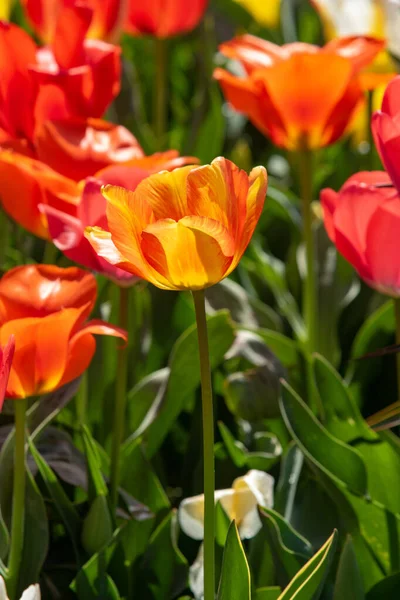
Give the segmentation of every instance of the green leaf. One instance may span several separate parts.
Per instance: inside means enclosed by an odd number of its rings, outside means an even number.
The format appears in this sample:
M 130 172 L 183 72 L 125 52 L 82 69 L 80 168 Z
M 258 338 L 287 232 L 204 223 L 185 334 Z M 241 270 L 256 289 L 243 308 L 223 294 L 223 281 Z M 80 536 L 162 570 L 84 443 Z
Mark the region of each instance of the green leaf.
M 398 600 L 399 595 L 400 583 L 400 572 L 398 572 L 382 580 L 369 590 L 366 597 L 366 600 Z
M 296 493 L 299 480 L 302 470 L 304 461 L 304 457 L 301 451 L 294 442 L 291 442 L 282 460 L 279 479 L 276 490 L 274 504 L 276 510 L 283 515 L 286 520 L 290 521 L 292 516 Z
M 263 528 L 268 541 L 269 551 L 273 558 L 279 584 L 285 585 L 293 577 L 312 554 L 311 544 L 304 538 L 286 521 L 276 512 L 270 509 L 260 508 L 260 516 Z
M 279 597 L 281 592 L 281 588 L 277 587 L 266 587 L 264 588 L 260 588 L 256 590 L 254 600 L 278 600 Z
M 169 363 L 170 375 L 166 392 L 159 409 L 157 417 L 144 433 L 143 438 L 146 450 L 146 455 L 150 458 L 156 453 L 185 404 L 188 397 L 200 386 L 200 373 L 196 326 L 194 323 L 176 342 L 172 351 Z M 234 339 L 234 329 L 227 312 L 222 311 L 207 319 L 211 369 L 215 369 L 223 360 L 225 354 L 232 344 Z
M 28 441 L 31 454 L 34 459 L 43 480 L 58 511 L 73 544 L 76 556 L 79 557 L 79 544 L 78 535 L 80 528 L 80 518 L 72 503 L 69 499 L 53 471 L 38 452 L 30 437 Z
M 331 565 L 337 542 L 337 533 L 335 530 L 332 535 L 320 549 L 306 564 L 298 573 L 279 597 L 278 600 L 317 600 L 321 594 L 325 580 Z
M 232 434 L 229 430 L 222 422 L 218 422 L 220 433 L 230 457 L 234 464 L 239 468 L 246 467 L 249 469 L 256 469 L 268 471 L 278 459 L 282 452 L 282 448 L 275 435 L 266 433 L 262 437 L 258 436 L 258 444 L 264 448 L 259 451 L 250 452 L 240 441 L 235 440 Z
M 246 557 L 239 535 L 235 522 L 233 521 L 230 526 L 224 550 L 221 577 L 217 596 L 218 600 L 250 600 L 251 596 L 250 585 L 250 573 Z
M 188 565 L 186 559 L 180 551 L 177 544 L 177 534 L 178 530 L 176 513 L 170 512 L 164 520 L 155 531 L 151 537 L 147 550 L 144 557 L 143 569 L 142 573 L 145 581 L 149 586 L 154 600 L 165 600 L 168 598 L 174 597 L 183 591 L 187 586 Z
M 108 491 L 101 468 L 101 462 L 96 443 L 91 434 L 87 426 L 82 426 L 82 435 L 86 458 L 88 466 L 89 486 L 89 493 L 88 491 L 89 500 L 92 501 L 99 495 L 108 496 Z
M 314 355 L 313 365 L 317 388 L 324 408 L 325 416 L 325 424 L 330 433 L 344 442 L 350 442 L 357 438 L 364 438 L 368 440 L 376 441 L 378 437 L 368 426 L 362 417 L 358 408 L 351 396 L 349 389 L 336 371 L 325 358 L 319 355 Z
M 365 598 L 363 584 L 359 568 L 357 563 L 357 559 L 353 543 L 351 537 L 348 537 L 342 551 L 336 576 L 333 600 L 364 600 Z
M 219 546 L 224 547 L 226 542 L 226 540 L 230 525 L 230 520 L 220 501 L 217 501 L 215 509 L 215 536 L 216 542 Z
M 210 163 L 215 157 L 220 155 L 223 147 L 225 132 L 225 121 L 222 110 L 223 99 L 217 85 L 211 83 L 209 90 L 209 107 L 202 122 L 195 135 L 195 144 L 192 151 L 194 156 L 198 157 L 201 163 L 206 164 Z
M 367 494 L 367 472 L 360 453 L 331 435 L 319 422 L 310 410 L 300 398 L 290 387 L 287 383 L 283 381 L 282 388 L 281 409 L 284 420 L 294 439 L 306 456 L 321 469 L 356 493 L 362 495 Z
M 102 494 L 95 497 L 90 507 L 83 524 L 82 535 L 82 544 L 86 552 L 90 555 L 97 553 L 110 542 L 113 532 L 113 526 L 106 497 Z

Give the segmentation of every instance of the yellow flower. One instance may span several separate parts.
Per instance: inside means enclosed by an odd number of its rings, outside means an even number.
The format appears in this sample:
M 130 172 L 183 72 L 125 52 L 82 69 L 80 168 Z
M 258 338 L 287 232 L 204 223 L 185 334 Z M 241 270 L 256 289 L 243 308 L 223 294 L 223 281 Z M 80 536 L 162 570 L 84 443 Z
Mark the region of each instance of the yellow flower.
M 12 5 L 14 4 L 14 0 L 0 0 L 0 20 L 8 20 L 10 16 Z
M 235 2 L 241 5 L 259 24 L 269 28 L 275 28 L 278 26 L 280 17 L 280 10 L 281 0 L 235 0 Z

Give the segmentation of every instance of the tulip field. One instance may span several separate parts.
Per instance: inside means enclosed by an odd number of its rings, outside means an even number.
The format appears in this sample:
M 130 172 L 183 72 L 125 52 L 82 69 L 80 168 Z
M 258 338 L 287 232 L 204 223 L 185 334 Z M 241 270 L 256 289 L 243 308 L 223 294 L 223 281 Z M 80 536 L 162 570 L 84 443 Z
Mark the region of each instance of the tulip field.
M 399 600 L 400 591 L 400 0 L 0 0 L 0 600 Z

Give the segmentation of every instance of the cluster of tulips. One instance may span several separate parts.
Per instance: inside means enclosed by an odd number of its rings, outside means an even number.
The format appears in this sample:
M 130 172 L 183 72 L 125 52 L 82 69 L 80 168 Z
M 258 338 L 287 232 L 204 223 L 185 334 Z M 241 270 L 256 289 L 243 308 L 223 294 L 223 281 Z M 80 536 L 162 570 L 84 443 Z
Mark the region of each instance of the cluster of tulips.
M 111 519 L 117 519 L 120 459 L 127 390 L 127 295 L 129 288 L 144 280 L 163 290 L 192 291 L 197 322 L 203 400 L 204 495 L 182 501 L 178 515 L 183 532 L 204 542 L 199 555 L 193 591 L 206 600 L 215 600 L 214 551 L 214 503 L 219 500 L 230 519 L 235 519 L 241 539 L 254 536 L 261 526 L 256 506 L 273 506 L 273 477 L 254 469 L 234 482 L 231 490 L 214 491 L 214 428 L 204 291 L 233 273 L 248 246 L 264 208 L 268 175 L 263 165 L 252 168 L 250 175 L 222 156 L 202 166 L 196 157 L 182 156 L 172 148 L 147 156 L 130 130 L 103 118 L 121 88 L 121 48 L 117 44 L 122 33 L 153 36 L 157 41 L 195 29 L 207 9 L 207 0 L 157 2 L 78 0 L 49 2 L 24 0 L 21 6 L 39 44 L 22 27 L 7 21 L 0 22 L 0 199 L 4 215 L 26 231 L 54 246 L 68 268 L 50 264 L 26 264 L 6 271 L 0 281 L 0 410 L 5 399 L 15 400 L 14 497 L 7 565 L 0 572 L 0 598 L 15 600 L 24 591 L 19 586 L 21 552 L 24 542 L 24 496 L 28 399 L 55 391 L 85 373 L 96 351 L 95 335 L 117 336 L 118 376 L 115 400 L 110 486 Z M 246 33 L 221 44 L 219 52 L 227 61 L 226 68 L 217 67 L 213 75 L 229 105 L 247 117 L 265 137 L 299 163 L 306 270 L 303 282 L 304 354 L 308 362 L 316 348 L 317 302 L 313 161 L 315 151 L 334 144 L 348 133 L 353 118 L 366 102 L 366 95 L 387 84 L 381 109 L 373 115 L 371 125 L 376 148 L 386 170 L 354 173 L 338 191 L 323 189 L 320 197 L 326 231 L 333 244 L 369 286 L 395 299 L 400 297 L 400 265 L 397 245 L 400 226 L 400 79 L 394 72 L 378 73 L 370 67 L 384 50 L 385 41 L 368 35 L 336 38 L 322 47 L 298 42 L 280 46 Z M 89 320 L 96 303 L 96 273 L 104 276 L 119 288 L 120 310 L 118 326 L 96 318 Z M 26 590 L 24 598 L 40 598 L 38 586 Z M 313 385 L 308 381 L 309 405 L 313 406 Z

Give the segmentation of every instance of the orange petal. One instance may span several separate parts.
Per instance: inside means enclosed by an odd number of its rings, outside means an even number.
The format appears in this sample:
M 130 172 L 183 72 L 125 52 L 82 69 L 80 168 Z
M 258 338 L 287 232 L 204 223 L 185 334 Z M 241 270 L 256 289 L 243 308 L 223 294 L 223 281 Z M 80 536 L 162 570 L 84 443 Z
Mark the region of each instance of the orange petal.
M 199 158 L 188 156 L 179 156 L 178 151 L 172 150 L 164 152 L 160 152 L 147 156 L 133 158 L 126 163 L 126 166 L 130 166 L 140 168 L 154 172 L 165 170 L 172 170 L 187 165 L 194 165 L 199 163 Z
M 249 179 L 247 174 L 230 161 L 221 157 L 214 160 L 211 164 L 197 168 L 190 172 L 187 181 L 189 214 L 212 219 L 221 223 L 229 232 L 236 243 L 241 234 L 239 224 L 244 221 L 246 213 L 246 201 L 249 185 Z
M 60 11 L 57 17 L 53 39 L 51 44 L 55 59 L 61 69 L 70 69 L 82 65 L 85 60 L 85 54 L 83 44 L 92 19 L 93 12 L 90 7 L 82 3 L 75 3 L 70 6 L 63 6 Z
M 218 48 L 221 53 L 231 59 L 240 60 L 246 70 L 249 74 L 256 69 L 272 65 L 282 60 L 283 56 L 282 47 L 263 39 L 249 34 L 245 34 L 223 43 Z
M 317 147 L 328 118 L 345 93 L 353 73 L 353 68 L 351 62 L 345 58 L 324 53 L 316 54 L 297 54 L 273 67 L 256 72 L 253 76 L 259 78 L 263 83 L 273 104 L 278 107 L 288 133 L 289 139 L 288 147 L 297 148 L 305 143 L 309 147 Z
M 6 391 L 12 362 L 15 350 L 15 338 L 12 334 L 4 347 L 0 346 L 0 411 L 1 411 Z
M 6 212 L 23 227 L 36 235 L 47 239 L 49 235 L 45 216 L 40 213 L 39 204 L 48 204 L 59 208 L 70 214 L 74 212 L 79 195 L 79 191 L 76 183 L 60 175 L 39 161 L 12 152 L 4 151 L 0 153 L 0 179 L 1 183 L 0 194 L 3 206 Z
M 185 217 L 178 222 L 168 219 L 161 220 L 148 226 L 142 234 L 142 249 L 147 260 L 162 278 L 162 284 L 167 281 L 170 289 L 181 290 L 187 289 L 194 290 L 208 287 L 218 282 L 224 277 L 231 262 L 234 251 L 234 241 L 222 224 L 209 218 L 199 217 Z
M 52 265 L 28 265 L 14 268 L 7 272 L 0 280 L 0 323 L 11 320 L 29 317 L 43 317 L 65 308 L 80 308 L 85 305 L 89 305 L 88 312 L 93 308 L 96 298 L 96 280 L 92 274 L 76 267 L 63 268 Z
M 57 388 L 61 380 L 66 367 L 69 348 L 69 340 L 72 330 L 87 308 L 78 309 L 72 308 L 40 318 L 28 318 L 9 321 L 2 326 L 0 332 L 0 340 L 8 339 L 11 334 L 15 335 L 16 347 L 7 391 L 7 395 L 15 397 L 26 397 L 46 393 Z
M 147 203 L 151 208 L 156 220 L 170 218 L 177 221 L 188 214 L 187 197 L 187 191 L 186 187 L 188 175 L 195 166 L 186 166 L 171 172 L 165 171 L 152 175 L 139 184 L 135 192 L 135 202 L 140 201 L 140 203 Z
M 359 71 L 371 64 L 378 54 L 384 49 L 386 44 L 385 40 L 376 38 L 371 36 L 345 36 L 333 40 L 326 44 L 322 50 L 324 52 L 339 55 L 351 60 L 355 70 Z

